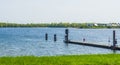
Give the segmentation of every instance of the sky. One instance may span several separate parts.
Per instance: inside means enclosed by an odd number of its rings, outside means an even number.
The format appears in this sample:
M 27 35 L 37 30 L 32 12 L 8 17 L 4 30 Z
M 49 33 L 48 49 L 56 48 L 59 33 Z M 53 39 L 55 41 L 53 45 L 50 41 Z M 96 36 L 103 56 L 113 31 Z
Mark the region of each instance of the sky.
M 120 19 L 120 0 L 0 0 L 0 21 L 2 22 L 19 23 L 43 23 L 60 22 L 79 23 L 119 23 Z

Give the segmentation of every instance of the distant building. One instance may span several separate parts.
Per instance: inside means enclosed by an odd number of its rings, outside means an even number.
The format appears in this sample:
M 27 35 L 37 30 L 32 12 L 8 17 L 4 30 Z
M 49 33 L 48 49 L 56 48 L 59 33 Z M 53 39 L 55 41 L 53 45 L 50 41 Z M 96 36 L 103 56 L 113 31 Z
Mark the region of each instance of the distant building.
M 95 22 L 94 26 L 98 26 L 97 22 L 96 24 Z
M 98 26 L 107 26 L 107 24 L 99 23 Z
M 87 24 L 87 26 L 107 26 L 107 24 L 99 23 L 91 23 Z
M 94 26 L 94 24 L 92 23 L 87 23 L 87 26 L 90 27 Z
M 107 24 L 107 26 L 120 26 L 120 24 L 118 23 L 111 23 Z
M 120 26 L 120 23 L 107 23 L 109 24 L 105 23 L 87 23 L 87 26 L 91 27 L 94 26 Z

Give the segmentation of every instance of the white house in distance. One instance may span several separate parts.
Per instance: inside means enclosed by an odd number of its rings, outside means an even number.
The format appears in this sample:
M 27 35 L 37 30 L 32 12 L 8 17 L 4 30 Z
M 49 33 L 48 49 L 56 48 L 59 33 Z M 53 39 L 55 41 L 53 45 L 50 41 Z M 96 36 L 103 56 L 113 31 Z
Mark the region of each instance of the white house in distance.
M 87 26 L 120 26 L 120 23 L 88 23 Z
M 87 26 L 106 26 L 108 24 L 98 23 L 88 23 Z
M 98 26 L 98 24 L 96 23 L 94 23 L 94 26 Z
M 108 23 L 107 26 L 120 26 L 120 23 Z

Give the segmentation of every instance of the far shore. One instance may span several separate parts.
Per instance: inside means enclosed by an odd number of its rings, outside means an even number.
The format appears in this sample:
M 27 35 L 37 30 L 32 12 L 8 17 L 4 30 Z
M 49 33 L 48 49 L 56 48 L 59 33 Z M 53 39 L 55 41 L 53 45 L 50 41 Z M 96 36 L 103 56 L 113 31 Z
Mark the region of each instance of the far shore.
M 113 28 L 119 29 L 120 28 L 120 24 L 118 23 L 106 23 L 108 24 L 104 23 L 35 23 L 37 24 L 34 23 L 24 24 L 10 23 L 6 23 L 0 22 L 0 28 L 31 28 L 44 27 L 57 28 L 72 28 L 85 29 L 115 29 Z

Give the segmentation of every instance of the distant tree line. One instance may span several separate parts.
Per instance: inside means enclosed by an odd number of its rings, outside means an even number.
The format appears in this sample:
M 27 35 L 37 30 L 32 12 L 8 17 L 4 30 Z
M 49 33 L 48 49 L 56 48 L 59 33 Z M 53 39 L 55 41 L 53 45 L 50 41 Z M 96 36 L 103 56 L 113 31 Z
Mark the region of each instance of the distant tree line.
M 1 27 L 62 27 L 60 28 L 65 27 L 66 28 L 67 27 L 80 28 L 120 28 L 120 26 L 105 26 L 99 25 L 101 26 L 89 25 L 90 24 L 95 24 L 93 23 L 47 23 L 33 24 L 34 23 L 27 24 L 23 24 L 9 23 L 2 23 L 1 21 L 0 26 Z

